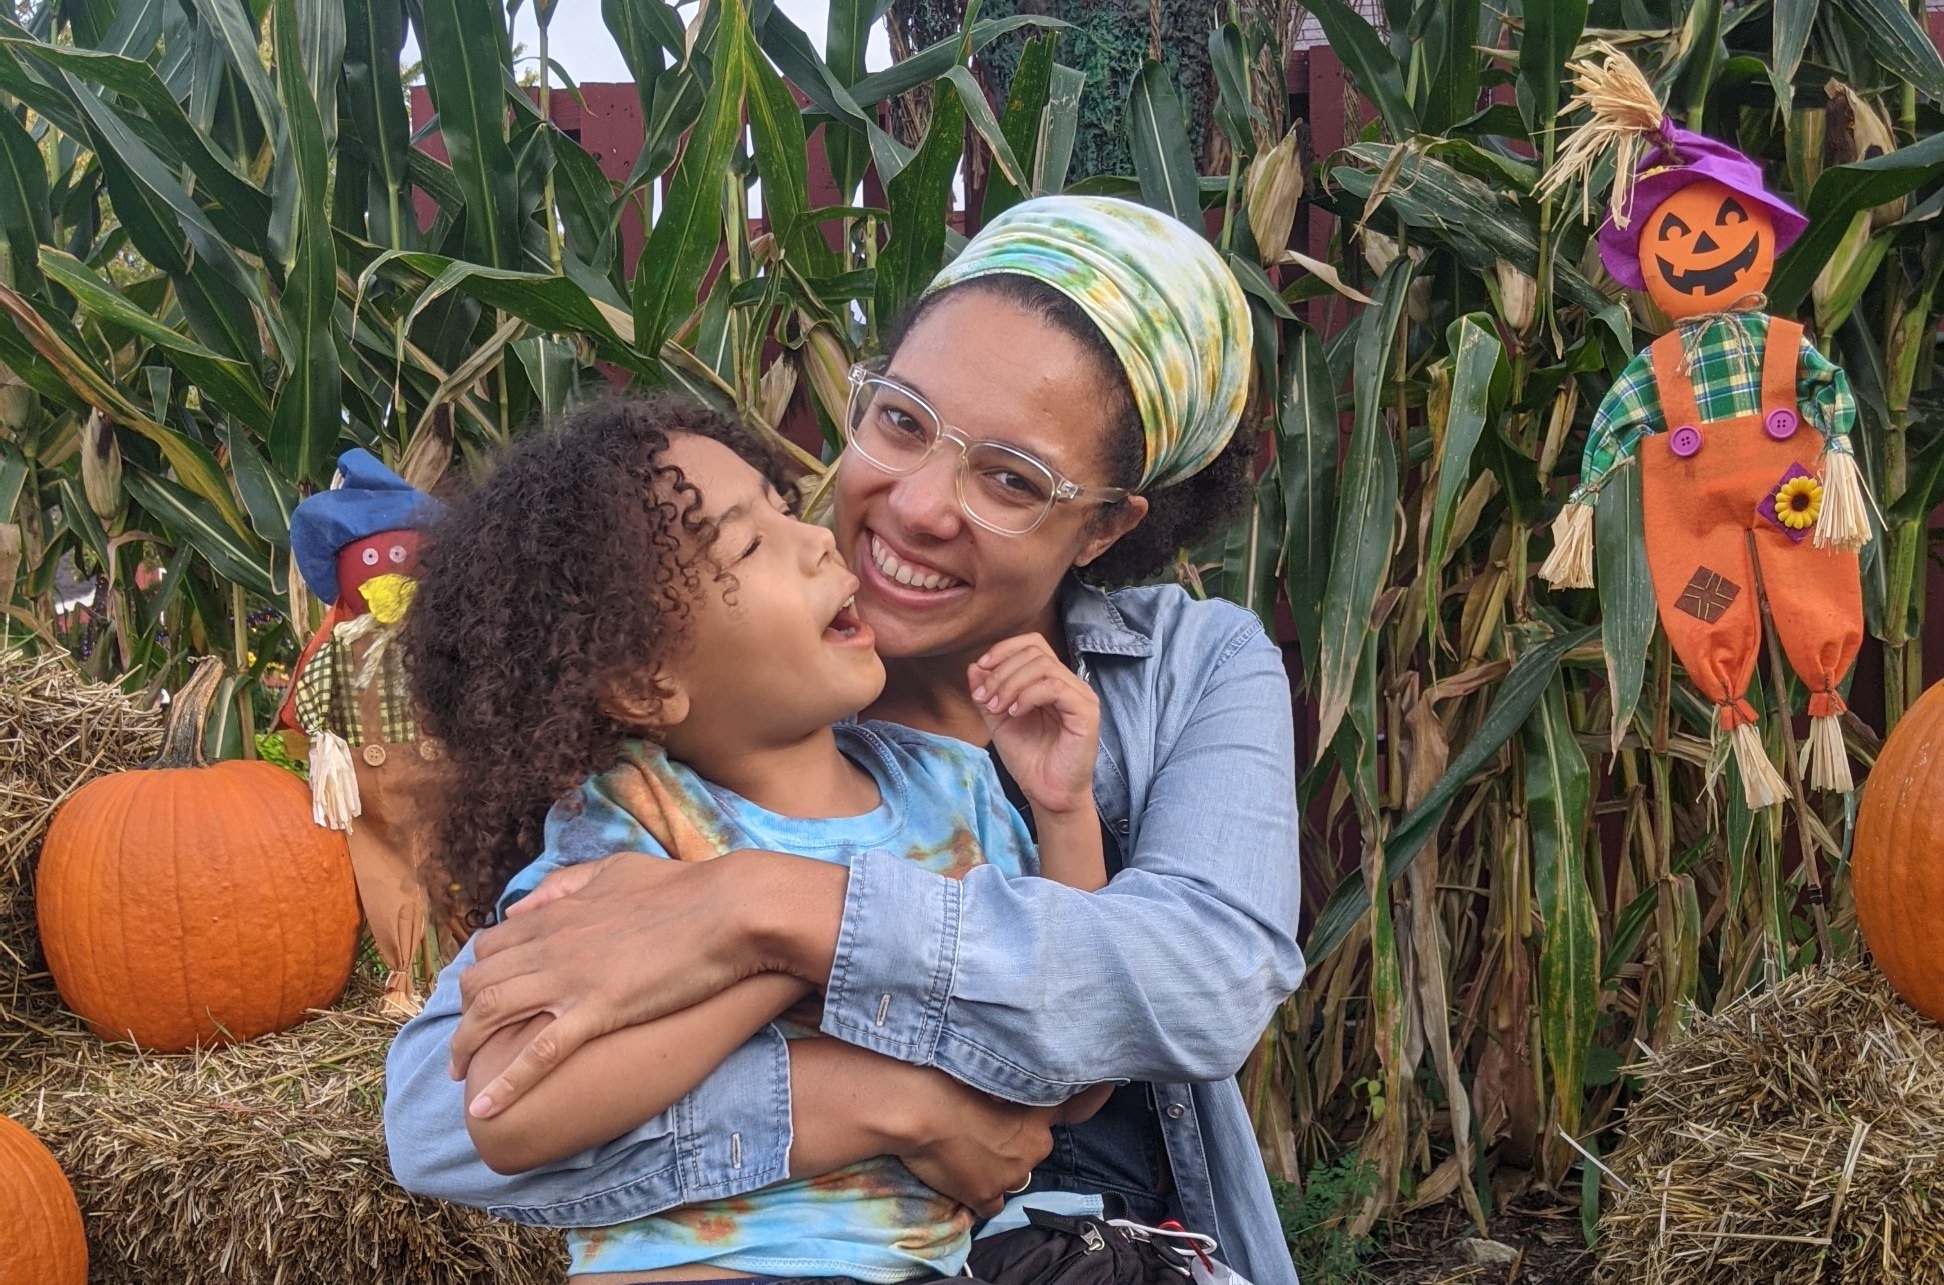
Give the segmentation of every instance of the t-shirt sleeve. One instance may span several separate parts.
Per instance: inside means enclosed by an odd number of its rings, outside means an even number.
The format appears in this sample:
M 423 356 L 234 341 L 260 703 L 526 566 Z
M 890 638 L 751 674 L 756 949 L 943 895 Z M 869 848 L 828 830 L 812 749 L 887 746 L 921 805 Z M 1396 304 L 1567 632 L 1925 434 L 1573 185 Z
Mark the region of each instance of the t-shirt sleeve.
M 509 881 L 496 906 L 499 914 L 528 894 L 552 871 L 626 852 L 635 852 L 666 858 L 666 849 L 628 812 L 619 806 L 604 790 L 601 778 L 593 778 L 554 804 L 545 821 L 543 850 L 537 858 Z
M 987 861 L 1000 866 L 1010 874 L 1037 875 L 1040 868 L 1038 849 L 1022 815 L 1006 797 L 996 769 L 989 754 L 975 750 L 970 753 L 972 774 L 971 818 Z

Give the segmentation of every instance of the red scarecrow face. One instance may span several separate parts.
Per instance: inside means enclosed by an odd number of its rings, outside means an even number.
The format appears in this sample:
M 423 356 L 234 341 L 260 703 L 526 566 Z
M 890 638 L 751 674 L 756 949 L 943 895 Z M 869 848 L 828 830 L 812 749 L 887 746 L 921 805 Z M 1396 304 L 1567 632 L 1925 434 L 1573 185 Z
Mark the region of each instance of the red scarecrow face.
M 1773 271 L 1775 237 L 1768 210 L 1758 202 L 1739 195 L 1719 181 L 1707 179 L 1685 185 L 1662 201 L 1648 216 L 1639 239 L 1640 265 L 1649 296 L 1673 320 L 1728 309 L 1765 290 Z
M 337 570 L 340 602 L 355 613 L 361 613 L 369 609 L 360 589 L 365 583 L 382 575 L 397 574 L 416 579 L 421 574 L 418 559 L 421 539 L 420 532 L 413 530 L 398 530 L 375 534 L 344 546 L 337 554 Z

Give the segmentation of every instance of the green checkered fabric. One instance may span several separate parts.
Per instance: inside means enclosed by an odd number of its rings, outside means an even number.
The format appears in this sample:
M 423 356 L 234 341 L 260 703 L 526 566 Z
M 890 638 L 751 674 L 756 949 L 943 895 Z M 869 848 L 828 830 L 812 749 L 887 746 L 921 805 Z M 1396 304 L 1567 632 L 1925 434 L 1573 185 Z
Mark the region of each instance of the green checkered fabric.
M 1705 422 L 1759 413 L 1761 409 L 1761 369 L 1770 318 L 1754 312 L 1697 319 L 1682 323 L 1683 343 L 1689 358 L 1697 406 Z M 1575 502 L 1595 503 L 1600 486 L 1616 465 L 1629 456 L 1642 431 L 1664 431 L 1650 350 L 1643 350 L 1634 358 L 1597 408 L 1583 457 L 1580 483 L 1570 498 Z M 1845 373 L 1815 347 L 1804 334 L 1798 366 L 1797 397 L 1804 422 L 1817 428 L 1826 439 L 1847 435 L 1855 419 L 1855 402 Z
M 295 713 L 301 728 L 309 733 L 325 729 L 339 734 L 352 746 L 361 746 L 371 739 L 366 732 L 354 683 L 357 668 L 368 652 L 368 646 L 351 647 L 334 639 L 324 643 L 296 678 Z M 419 733 L 403 666 L 402 651 L 394 638 L 383 650 L 372 683 L 377 693 L 382 743 L 397 744 L 417 741 Z

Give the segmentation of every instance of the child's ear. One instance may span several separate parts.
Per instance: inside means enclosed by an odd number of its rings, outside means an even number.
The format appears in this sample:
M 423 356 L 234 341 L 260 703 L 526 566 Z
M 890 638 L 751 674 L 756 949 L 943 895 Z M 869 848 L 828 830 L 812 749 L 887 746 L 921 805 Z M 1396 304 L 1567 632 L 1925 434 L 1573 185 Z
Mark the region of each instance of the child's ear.
M 664 730 L 685 722 L 692 708 L 689 695 L 680 680 L 658 670 L 646 684 L 611 685 L 601 702 L 609 714 L 629 726 L 643 730 Z

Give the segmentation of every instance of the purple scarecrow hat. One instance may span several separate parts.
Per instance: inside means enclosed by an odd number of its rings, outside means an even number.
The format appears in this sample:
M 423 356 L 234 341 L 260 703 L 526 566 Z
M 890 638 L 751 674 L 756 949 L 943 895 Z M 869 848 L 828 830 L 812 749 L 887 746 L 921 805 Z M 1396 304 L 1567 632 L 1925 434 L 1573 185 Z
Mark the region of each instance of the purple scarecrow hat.
M 1776 254 L 1781 254 L 1798 239 L 1807 226 L 1807 219 L 1786 201 L 1766 190 L 1760 165 L 1734 147 L 1667 122 L 1646 142 L 1629 203 L 1628 227 L 1618 227 L 1610 214 L 1597 232 L 1601 258 L 1608 272 L 1621 284 L 1637 290 L 1646 289 L 1638 258 L 1641 224 L 1664 199 L 1691 183 L 1711 178 L 1768 210 L 1774 231 Z

